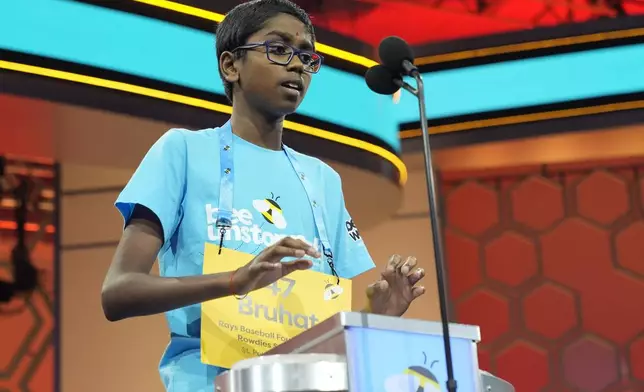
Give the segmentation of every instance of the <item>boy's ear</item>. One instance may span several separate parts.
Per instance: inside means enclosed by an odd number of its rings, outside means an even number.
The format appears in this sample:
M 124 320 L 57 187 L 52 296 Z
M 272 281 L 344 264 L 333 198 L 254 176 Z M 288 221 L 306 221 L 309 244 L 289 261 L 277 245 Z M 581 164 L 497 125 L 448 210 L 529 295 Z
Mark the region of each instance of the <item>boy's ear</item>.
M 239 73 L 236 67 L 235 62 L 235 57 L 233 53 L 227 51 L 222 53 L 219 59 L 219 65 L 221 73 L 226 81 L 230 83 L 236 83 L 239 79 Z

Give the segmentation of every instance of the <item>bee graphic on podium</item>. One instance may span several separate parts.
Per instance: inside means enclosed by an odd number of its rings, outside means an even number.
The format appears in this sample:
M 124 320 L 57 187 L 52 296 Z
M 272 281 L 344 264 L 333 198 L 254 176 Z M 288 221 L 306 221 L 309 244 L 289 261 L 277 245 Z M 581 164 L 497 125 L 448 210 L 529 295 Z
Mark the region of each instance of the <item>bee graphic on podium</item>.
M 272 224 L 279 229 L 283 229 L 287 227 L 287 223 L 285 219 L 281 208 L 277 201 L 280 197 L 279 196 L 275 197 L 273 193 L 271 193 L 271 198 L 259 199 L 253 201 L 253 206 L 264 218 L 268 223 Z
M 410 366 L 401 374 L 392 375 L 385 380 L 385 388 L 386 392 L 441 392 L 441 388 L 436 376 L 435 376 L 430 369 L 439 361 L 435 360 L 430 363 L 429 368 L 425 367 L 427 363 L 427 356 L 423 351 L 424 361 L 424 366 Z

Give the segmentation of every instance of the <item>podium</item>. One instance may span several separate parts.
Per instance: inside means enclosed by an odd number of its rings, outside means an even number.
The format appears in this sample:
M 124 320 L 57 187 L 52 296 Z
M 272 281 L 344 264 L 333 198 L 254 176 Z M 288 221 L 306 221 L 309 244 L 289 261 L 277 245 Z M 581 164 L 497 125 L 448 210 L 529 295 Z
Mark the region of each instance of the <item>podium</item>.
M 445 390 L 446 372 L 441 323 L 353 312 L 343 312 L 335 315 L 265 353 L 262 357 L 245 360 L 234 365 L 232 369 L 218 376 L 215 381 L 215 390 L 219 392 L 284 392 L 333 391 L 370 392 L 439 392 Z M 458 392 L 514 392 L 514 388 L 508 383 L 478 368 L 477 345 L 480 340 L 480 329 L 476 326 L 449 324 L 455 378 L 458 384 Z M 252 386 L 247 380 L 254 379 Z

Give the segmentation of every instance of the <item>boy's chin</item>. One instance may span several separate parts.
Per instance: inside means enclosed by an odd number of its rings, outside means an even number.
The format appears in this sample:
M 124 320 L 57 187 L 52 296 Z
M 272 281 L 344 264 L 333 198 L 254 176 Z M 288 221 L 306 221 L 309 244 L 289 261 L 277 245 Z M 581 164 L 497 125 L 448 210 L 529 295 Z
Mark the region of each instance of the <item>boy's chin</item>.
M 274 107 L 274 114 L 277 116 L 287 116 L 296 112 L 296 111 L 299 106 L 299 102 L 297 103 L 293 103 L 289 104 L 289 102 L 287 102 L 283 103 L 285 104 L 279 105 L 279 107 Z

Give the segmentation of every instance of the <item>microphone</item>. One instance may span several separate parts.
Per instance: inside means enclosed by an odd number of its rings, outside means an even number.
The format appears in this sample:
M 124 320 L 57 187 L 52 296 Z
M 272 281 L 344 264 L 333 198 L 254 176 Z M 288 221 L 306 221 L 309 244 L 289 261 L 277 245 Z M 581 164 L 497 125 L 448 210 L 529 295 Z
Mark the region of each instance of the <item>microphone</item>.
M 417 68 L 413 63 L 414 59 L 413 52 L 407 43 L 401 38 L 395 36 L 391 36 L 382 40 L 379 46 L 379 56 L 385 67 L 386 67 L 396 74 L 413 77 L 420 74 Z
M 394 94 L 400 87 L 393 81 L 397 78 L 396 74 L 383 65 L 377 65 L 367 70 L 365 75 L 366 83 L 371 90 L 379 94 L 388 95 Z
M 367 71 L 365 75 L 366 82 L 370 89 L 378 94 L 389 95 L 402 88 L 408 91 L 418 98 L 420 121 L 423 140 L 423 146 L 430 221 L 432 233 L 441 319 L 447 374 L 447 391 L 452 392 L 457 392 L 457 383 L 454 377 L 449 327 L 449 317 L 447 301 L 447 292 L 445 280 L 445 265 L 442 234 L 439 218 L 439 204 L 437 200 L 436 181 L 433 167 L 427 120 L 423 80 L 417 67 L 413 64 L 414 58 L 412 50 L 406 42 L 400 38 L 392 36 L 381 41 L 379 48 L 379 55 L 383 64 L 374 66 Z M 403 76 L 411 76 L 417 84 L 415 88 L 402 80 Z

